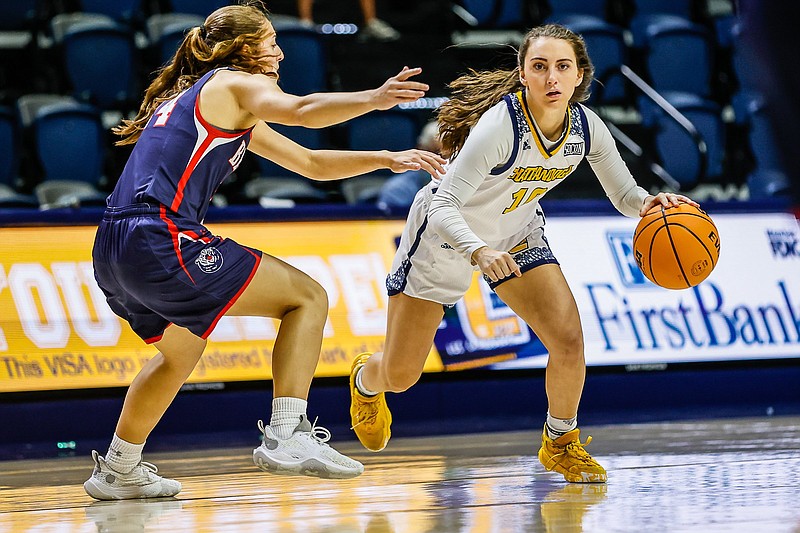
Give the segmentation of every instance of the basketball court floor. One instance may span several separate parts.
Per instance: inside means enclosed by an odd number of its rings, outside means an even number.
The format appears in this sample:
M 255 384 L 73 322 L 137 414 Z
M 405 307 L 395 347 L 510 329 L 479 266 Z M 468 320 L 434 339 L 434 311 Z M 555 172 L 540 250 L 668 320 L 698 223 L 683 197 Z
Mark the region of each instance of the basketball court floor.
M 144 459 L 158 464 L 161 473 L 183 482 L 183 492 L 171 499 L 95 503 L 83 492 L 82 483 L 93 468 L 90 457 L 0 462 L 0 533 L 35 532 L 327 532 L 390 533 L 415 532 L 781 532 L 800 533 L 800 417 L 766 417 L 759 418 L 584 427 L 581 438 L 594 437 L 588 449 L 609 470 L 608 484 L 568 485 L 561 476 L 544 471 L 535 457 L 539 433 L 531 431 L 392 440 L 386 450 L 376 455 L 365 451 L 354 441 L 341 443 L 337 448 L 365 462 L 366 470 L 361 477 L 345 481 L 268 475 L 255 468 L 251 460 L 252 449 L 212 449 L 181 454 L 175 452 L 147 455 Z

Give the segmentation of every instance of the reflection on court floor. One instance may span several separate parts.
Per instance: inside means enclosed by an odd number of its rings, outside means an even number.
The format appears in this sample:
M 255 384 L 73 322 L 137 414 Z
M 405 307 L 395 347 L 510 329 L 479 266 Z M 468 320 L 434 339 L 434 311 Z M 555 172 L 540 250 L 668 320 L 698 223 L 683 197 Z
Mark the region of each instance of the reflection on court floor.
M 582 436 L 593 435 L 589 450 L 610 471 L 608 484 L 568 485 L 561 476 L 543 471 L 535 457 L 539 435 L 536 431 L 393 440 L 382 454 L 367 454 L 350 441 L 339 448 L 365 462 L 366 472 L 357 479 L 339 481 L 274 476 L 260 472 L 250 462 L 251 449 L 193 451 L 187 454 L 155 454 L 145 459 L 158 463 L 161 473 L 181 480 L 184 491 L 175 499 L 110 502 L 93 502 L 80 486 L 92 469 L 90 457 L 0 463 L 0 533 L 35 532 L 140 532 L 144 531 L 193 532 L 355 532 L 364 533 L 441 532 L 494 532 L 723 531 L 800 533 L 797 480 L 800 476 L 800 416 L 692 422 L 586 427 Z

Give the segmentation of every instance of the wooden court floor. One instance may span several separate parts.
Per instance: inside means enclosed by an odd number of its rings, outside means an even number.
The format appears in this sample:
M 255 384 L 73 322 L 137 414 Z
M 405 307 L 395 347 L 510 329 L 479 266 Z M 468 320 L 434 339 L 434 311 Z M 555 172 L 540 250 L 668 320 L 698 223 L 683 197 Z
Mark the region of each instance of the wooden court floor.
M 183 482 L 183 492 L 173 499 L 94 503 L 81 487 L 93 467 L 89 457 L 0 462 L 0 533 L 35 532 L 317 532 L 321 533 L 482 532 L 800 532 L 800 417 L 766 417 L 689 422 L 584 427 L 582 437 L 594 436 L 588 450 L 608 468 L 609 480 L 606 485 L 568 485 L 560 476 L 544 471 L 535 458 L 539 433 L 533 431 L 392 440 L 386 450 L 376 455 L 364 451 L 354 440 L 336 447 L 366 463 L 366 472 L 358 478 L 344 481 L 275 476 L 258 471 L 251 462 L 251 449 L 223 449 L 147 455 L 145 459 L 158 464 L 161 473 Z

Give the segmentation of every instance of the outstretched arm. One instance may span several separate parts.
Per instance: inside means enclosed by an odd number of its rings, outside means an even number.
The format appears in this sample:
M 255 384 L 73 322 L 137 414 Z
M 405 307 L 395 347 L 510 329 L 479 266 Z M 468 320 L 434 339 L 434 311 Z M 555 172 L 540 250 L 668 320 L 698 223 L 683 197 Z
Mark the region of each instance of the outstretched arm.
M 263 121 L 254 128 L 249 148 L 251 152 L 270 160 L 281 166 L 308 178 L 322 181 L 339 179 L 363 174 L 387 168 L 396 173 L 422 169 L 435 176 L 444 173 L 443 165 L 446 161 L 436 154 L 422 150 L 413 149 L 399 152 L 379 151 L 309 150 L 270 128 Z
M 354 92 L 334 92 L 316 93 L 305 96 L 296 96 L 285 93 L 279 88 L 276 79 L 263 75 L 247 75 L 237 76 L 231 88 L 241 108 L 257 118 L 267 122 L 316 128 L 321 128 L 341 123 L 374 110 L 387 110 L 401 103 L 417 101 L 429 89 L 428 85 L 409 79 L 421 73 L 421 69 L 404 67 L 398 74 L 390 78 L 377 89 Z

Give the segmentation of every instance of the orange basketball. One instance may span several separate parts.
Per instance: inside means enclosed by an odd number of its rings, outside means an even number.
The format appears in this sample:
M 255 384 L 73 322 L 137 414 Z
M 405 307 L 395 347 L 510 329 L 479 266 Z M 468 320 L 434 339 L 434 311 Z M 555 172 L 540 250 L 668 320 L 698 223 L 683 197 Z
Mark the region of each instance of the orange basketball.
M 655 206 L 638 223 L 633 236 L 633 248 L 636 261 L 645 276 L 655 284 L 668 289 L 683 289 L 695 286 L 707 278 L 717 264 L 720 250 L 719 234 L 715 225 L 707 213 L 698 208 L 686 203 L 682 203 L 677 207 Z

